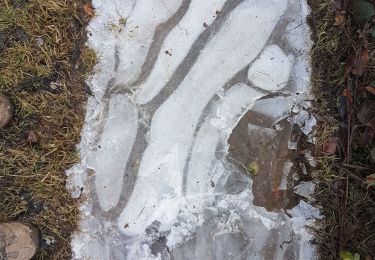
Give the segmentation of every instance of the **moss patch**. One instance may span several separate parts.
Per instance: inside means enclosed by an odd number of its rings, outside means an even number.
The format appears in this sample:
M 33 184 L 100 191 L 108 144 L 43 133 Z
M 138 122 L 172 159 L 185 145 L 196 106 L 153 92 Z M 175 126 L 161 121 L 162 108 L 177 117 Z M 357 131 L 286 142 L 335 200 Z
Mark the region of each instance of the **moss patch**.
M 72 199 L 65 187 L 65 171 L 79 160 L 75 146 L 79 141 L 84 114 L 83 106 L 85 99 L 83 80 L 89 74 L 96 60 L 95 53 L 83 46 L 86 38 L 84 29 L 89 19 L 83 10 L 83 2 L 76 0 L 62 0 L 58 1 L 46 0 L 5 0 L 0 2 L 0 91 L 9 97 L 15 108 L 14 118 L 6 128 L 0 130 L 0 222 L 15 220 L 25 221 L 36 225 L 42 233 L 43 243 L 35 259 L 68 259 L 71 253 L 69 242 L 72 232 L 76 229 L 78 216 L 77 201 Z

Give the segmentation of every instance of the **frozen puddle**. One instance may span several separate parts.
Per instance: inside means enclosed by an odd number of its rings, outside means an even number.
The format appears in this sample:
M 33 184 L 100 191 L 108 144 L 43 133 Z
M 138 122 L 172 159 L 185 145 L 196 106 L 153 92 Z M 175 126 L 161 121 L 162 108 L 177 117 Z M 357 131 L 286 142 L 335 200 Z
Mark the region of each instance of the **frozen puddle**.
M 86 122 L 80 146 L 82 162 L 68 171 L 70 188 L 75 196 L 83 197 L 81 229 L 72 240 L 74 259 L 312 259 L 315 252 L 305 225 L 312 225 L 320 213 L 305 200 L 313 186 L 305 182 L 295 188 L 301 163 L 295 160 L 296 132 L 310 133 L 315 120 L 304 110 L 309 104 L 309 74 L 308 51 L 310 47 L 309 33 L 305 20 L 308 10 L 304 0 L 92 0 L 97 14 L 89 26 L 89 45 L 97 51 L 99 60 L 95 73 L 88 82 L 93 94 L 88 100 Z

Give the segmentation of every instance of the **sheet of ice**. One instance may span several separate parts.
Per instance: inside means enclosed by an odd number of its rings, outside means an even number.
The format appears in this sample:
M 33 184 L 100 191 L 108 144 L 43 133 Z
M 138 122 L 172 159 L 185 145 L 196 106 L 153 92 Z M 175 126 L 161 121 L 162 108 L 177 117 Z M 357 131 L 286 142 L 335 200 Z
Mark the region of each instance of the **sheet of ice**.
M 106 26 L 110 20 L 114 19 L 112 15 L 108 14 L 115 9 L 111 7 L 108 11 L 107 5 L 100 5 L 97 3 L 96 11 L 102 13 L 101 15 L 93 18 L 87 29 L 90 35 L 95 35 L 95 37 L 88 37 L 88 45 L 96 51 L 98 59 L 98 62 L 95 67 L 95 72 L 92 76 L 88 83 L 92 92 L 99 97 L 103 97 L 105 93 L 107 85 L 110 81 L 115 75 L 115 48 L 117 40 L 115 35 L 111 33 Z M 100 41 L 96 40 L 99 38 L 103 39 Z M 92 2 L 95 4 L 95 1 Z
M 288 82 L 291 70 L 292 62 L 293 57 L 289 57 L 283 52 L 279 46 L 275 45 L 269 45 L 249 69 L 248 73 L 248 77 L 251 82 L 256 86 L 263 89 L 270 91 L 276 91 L 281 89 L 285 87 Z
M 96 50 L 99 56 L 99 62 L 92 77 L 88 82 L 94 96 L 89 98 L 86 120 L 80 145 L 81 162 L 68 171 L 69 184 L 76 197 L 83 195 L 87 200 L 81 206 L 82 218 L 79 232 L 72 238 L 73 259 L 296 259 L 311 259 L 315 249 L 308 241 L 313 237 L 306 231 L 305 224 L 314 224 L 314 218 L 319 218 L 319 211 L 302 201 L 286 213 L 282 211 L 269 212 L 263 207 L 254 205 L 253 180 L 247 173 L 247 166 L 229 157 L 228 138 L 240 120 L 250 111 L 255 119 L 269 118 L 270 124 L 261 126 L 253 125 L 275 137 L 282 132 L 293 106 L 304 112 L 303 102 L 308 95 L 309 69 L 308 62 L 309 34 L 305 20 L 307 13 L 305 1 L 293 0 L 162 0 L 158 1 L 138 0 L 93 0 L 96 15 L 89 27 L 88 44 Z M 285 166 L 282 188 L 290 189 L 291 160 Z M 313 122 L 302 120 L 300 126 L 308 131 Z M 294 31 L 296 21 L 302 24 Z
M 310 166 L 315 168 L 317 166 L 317 162 L 315 158 L 313 156 L 311 151 L 310 150 L 306 150 L 304 151 L 303 152 L 303 153 Z
M 295 193 L 306 198 L 310 198 L 310 197 L 313 193 L 315 188 L 315 184 L 311 182 L 302 182 L 294 188 Z
M 290 176 L 291 171 L 294 164 L 290 161 L 287 161 L 284 165 L 283 171 L 282 172 L 282 176 L 280 185 L 279 190 L 288 190 L 287 184 L 288 186 L 288 179 L 287 181 L 288 176 Z
M 308 240 L 313 239 L 313 235 L 305 227 L 314 223 L 318 219 L 323 219 L 319 209 L 314 207 L 302 200 L 301 200 L 298 206 L 287 212 L 293 216 L 291 220 L 294 232 L 304 238 L 301 242 L 299 246 L 300 246 L 299 255 L 296 256 L 295 259 L 316 259 L 316 253 L 315 248 L 311 246 Z
M 299 50 L 305 50 L 310 48 L 311 46 L 310 33 L 308 24 L 307 24 L 305 19 L 304 14 L 308 14 L 309 10 L 309 9 L 308 5 L 306 1 L 299 1 L 300 9 L 302 16 L 297 17 L 290 22 L 286 27 L 286 36 L 291 47 L 298 51 Z
M 220 96 L 218 104 L 212 108 L 211 116 L 208 116 L 203 123 L 194 141 L 191 159 L 189 164 L 188 179 L 186 187 L 187 194 L 199 194 L 206 193 L 210 183 L 208 183 L 211 171 L 212 163 L 215 158 L 215 153 L 220 140 L 228 138 L 230 133 L 244 113 L 249 109 L 250 109 L 257 99 L 263 96 L 264 94 L 257 91 L 244 84 L 236 84 L 227 91 L 225 92 L 224 96 Z
M 114 95 L 109 102 L 109 117 L 103 119 L 104 123 L 104 128 L 96 150 L 89 155 L 87 161 L 87 168 L 91 169 L 95 177 L 95 182 L 96 190 L 101 208 L 105 211 L 107 211 L 116 206 L 120 197 L 122 185 L 126 164 L 124 164 L 128 158 L 136 136 L 138 125 L 138 112 L 137 108 L 129 99 L 128 95 Z
M 297 125 L 301 127 L 302 132 L 306 135 L 309 135 L 313 130 L 313 129 L 317 122 L 316 118 L 308 112 L 304 110 L 302 110 L 292 117 L 291 116 L 288 120 L 292 123 Z
M 182 3 L 182 0 L 162 0 L 158 1 L 142 0 L 137 0 L 134 4 L 133 8 L 129 16 L 126 20 L 126 26 L 119 32 L 117 37 L 119 42 L 121 43 L 121 48 L 119 48 L 119 66 L 116 78 L 116 84 L 128 86 L 139 77 L 142 69 L 142 65 L 145 60 L 151 44 L 157 26 L 165 22 L 175 13 Z
M 192 141 L 194 131 L 204 107 L 215 93 L 221 89 L 223 85 L 241 69 L 255 58 L 267 40 L 277 22 L 277 18 L 281 16 L 285 10 L 288 1 L 277 1 L 269 0 L 267 1 L 244 1 L 230 13 L 228 21 L 207 45 L 190 71 L 174 93 L 165 101 L 155 113 L 151 125 L 150 142 L 143 156 L 133 194 L 119 219 L 120 227 L 123 227 L 124 223 L 129 223 L 124 233 L 130 235 L 141 235 L 149 223 L 153 222 L 152 213 L 159 204 L 158 202 L 164 197 L 179 196 L 184 165 L 189 147 Z M 164 182 L 163 187 L 171 188 L 161 189 L 152 183 Z M 244 24 L 253 24 L 250 28 L 241 25 Z M 274 8 L 267 8 L 271 2 Z M 262 34 L 257 33 L 261 26 Z M 172 152 L 174 157 L 169 157 Z
M 211 25 L 221 10 L 225 0 L 204 1 L 200 0 L 192 0 L 186 14 L 184 16 L 178 24 L 168 35 L 161 48 L 162 51 L 166 52 L 165 55 L 159 55 L 153 70 L 147 79 L 142 85 L 138 86 L 139 92 L 137 95 L 137 101 L 140 105 L 146 103 L 152 99 L 164 86 L 169 80 L 179 64 L 181 63 L 197 38 L 207 27 Z
M 242 115 L 254 105 L 255 101 L 264 96 L 264 93 L 255 90 L 244 84 L 236 84 L 229 89 L 225 92 L 225 96 L 220 97 L 221 101 L 219 106 L 217 107 L 216 112 L 213 117 L 209 120 L 212 126 L 218 129 L 224 129 L 226 134 L 228 135 L 238 122 L 240 115 Z M 224 136 L 224 138 L 228 139 L 228 136 Z
M 274 124 L 283 119 L 289 116 L 293 105 L 295 102 L 295 100 L 293 96 L 286 97 L 282 96 L 278 96 L 278 97 L 263 99 L 257 101 L 252 109 L 254 111 L 260 113 L 269 117 L 273 119 L 273 124 Z

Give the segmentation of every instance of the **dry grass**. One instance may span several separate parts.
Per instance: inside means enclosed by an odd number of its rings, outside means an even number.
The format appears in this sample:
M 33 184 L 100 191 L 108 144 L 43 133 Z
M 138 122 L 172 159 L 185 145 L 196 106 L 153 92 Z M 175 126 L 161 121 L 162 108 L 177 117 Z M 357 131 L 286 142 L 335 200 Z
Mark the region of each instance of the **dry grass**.
M 316 197 L 325 217 L 319 229 L 315 230 L 321 259 L 338 259 L 340 251 L 347 251 L 353 254 L 359 253 L 362 259 L 373 259 L 375 255 L 375 198 L 373 190 L 367 188 L 364 182 L 366 175 L 372 172 L 362 170 L 368 168 L 375 170 L 374 164 L 369 157 L 370 145 L 360 145 L 357 139 L 353 135 L 353 142 L 350 148 L 352 153 L 350 159 L 350 167 L 346 166 L 342 149 L 338 154 L 329 156 L 324 154 L 322 150 L 322 145 L 329 137 L 334 136 L 340 140 L 340 145 L 344 148 L 346 144 L 345 140 L 341 139 L 342 123 L 337 107 L 338 103 L 339 88 L 345 86 L 345 78 L 346 66 L 350 56 L 362 40 L 358 28 L 351 28 L 350 12 L 345 15 L 346 19 L 341 25 L 335 25 L 335 13 L 331 6 L 331 0 L 308 0 L 312 11 L 309 20 L 313 34 L 314 46 L 312 52 L 313 80 L 314 93 L 317 98 L 317 102 L 315 112 L 318 116 L 320 121 L 317 131 L 318 140 L 315 153 L 319 159 L 319 166 L 314 175 L 321 183 L 316 192 Z M 374 47 L 369 45 L 370 59 L 367 72 L 360 80 L 368 84 L 375 78 L 374 64 L 375 58 Z M 354 104 L 354 110 L 361 106 L 362 98 L 358 97 L 358 102 Z
M 82 11 L 82 2 L 77 0 L 62 0 L 58 1 L 46 0 L 2 0 L 0 4 L 0 91 L 9 97 L 15 108 L 14 120 L 4 129 L 0 129 L 0 222 L 14 220 L 26 221 L 35 225 L 41 230 L 43 241 L 56 241 L 51 245 L 43 244 L 35 259 L 68 259 L 71 253 L 69 243 L 70 235 L 76 228 L 78 215 L 77 202 L 71 198 L 65 187 L 65 170 L 78 161 L 75 144 L 79 142 L 84 113 L 83 106 L 85 98 L 83 81 L 95 63 L 95 56 L 92 51 L 84 47 L 85 37 L 84 29 L 88 19 Z M 37 141 L 32 143 L 26 139 L 31 131 L 35 133 Z

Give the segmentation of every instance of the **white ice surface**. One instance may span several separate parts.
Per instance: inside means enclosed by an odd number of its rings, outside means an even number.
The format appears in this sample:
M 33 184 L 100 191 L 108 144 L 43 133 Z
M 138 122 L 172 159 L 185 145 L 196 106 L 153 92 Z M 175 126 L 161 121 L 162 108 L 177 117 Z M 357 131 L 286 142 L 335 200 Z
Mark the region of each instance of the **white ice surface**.
M 222 190 L 218 193 L 212 183 L 220 186 L 230 175 L 233 168 L 225 159 L 225 153 L 218 158 L 216 148 L 220 145 L 226 152 L 228 135 L 248 108 L 274 119 L 273 124 L 290 115 L 293 106 L 303 102 L 308 95 L 309 73 L 307 50 L 310 46 L 305 19 L 307 8 L 305 1 L 289 0 L 245 0 L 229 13 L 219 31 L 213 31 L 194 63 L 172 94 L 160 103 L 156 112 L 149 117 L 149 112 L 141 106 L 154 98 L 170 79 L 177 67 L 184 62 L 193 44 L 204 31 L 220 16 L 216 14 L 224 5 L 224 0 L 192 1 L 184 16 L 166 36 L 151 72 L 139 86 L 132 86 L 142 73 L 142 69 L 155 35 L 160 32 L 161 25 L 169 20 L 181 6 L 182 0 L 128 0 L 93 0 L 96 15 L 90 24 L 88 43 L 99 54 L 99 62 L 92 77 L 88 82 L 95 96 L 89 98 L 88 109 L 80 147 L 82 162 L 68 171 L 70 180 L 69 185 L 77 198 L 84 187 L 84 195 L 97 194 L 98 204 L 90 198 L 81 208 L 82 215 L 81 228 L 72 241 L 74 259 L 162 259 L 152 254 L 150 245 L 154 238 L 144 230 L 155 221 L 159 223 L 158 234 L 166 234 L 166 244 L 172 250 L 192 237 L 200 240 L 198 257 L 186 257 L 181 259 L 209 259 L 212 249 L 209 245 L 211 238 L 215 246 L 235 248 L 236 240 L 220 242 L 221 237 L 245 230 L 249 235 L 247 257 L 251 259 L 263 259 L 265 244 L 275 239 L 279 242 L 290 240 L 290 235 L 295 234 L 297 250 L 300 259 L 311 259 L 315 249 L 308 243 L 312 236 L 306 231 L 305 224 L 314 224 L 314 218 L 320 218 L 319 211 L 303 201 L 289 212 L 294 217 L 290 219 L 285 213 L 271 212 L 253 205 L 252 182 L 239 194 L 228 194 Z M 138 144 L 134 143 L 136 132 L 141 125 L 149 128 L 144 141 L 145 151 L 136 163 L 140 163 L 134 190 L 122 209 L 118 204 L 123 183 L 128 181 L 126 167 L 131 149 Z M 287 95 L 257 100 L 267 94 L 243 84 L 236 84 L 224 90 L 223 86 L 237 73 L 252 62 L 248 73 L 250 81 L 254 86 L 267 91 L 282 91 Z M 279 42 L 267 43 L 276 25 L 284 16 L 287 6 L 295 8 L 287 26 L 284 40 L 289 42 L 289 49 Z M 217 228 L 214 235 L 200 238 L 196 232 L 206 226 L 205 213 L 211 212 Z M 275 249 L 275 259 L 286 259 L 287 247 Z M 91 169 L 96 173 L 94 187 L 86 185 L 94 178 L 87 174 Z M 307 131 L 312 127 L 313 121 L 300 120 Z M 138 89 L 135 94 L 123 94 L 128 87 Z M 122 94 L 113 94 L 110 90 L 114 85 Z M 214 97 L 218 98 L 207 111 L 207 105 Z M 287 167 L 283 187 L 287 186 Z M 116 213 L 113 220 L 106 219 Z M 119 62 L 116 73 L 116 58 Z
M 127 1 L 119 0 L 114 0 L 109 3 L 98 0 L 92 0 L 96 10 L 94 11 L 100 15 L 95 16 L 88 27 L 89 34 L 88 41 L 88 45 L 97 51 L 99 61 L 95 68 L 96 73 L 92 77 L 88 84 L 99 99 L 104 96 L 107 87 L 112 78 L 116 80 L 112 84 L 123 85 L 127 85 L 135 81 L 140 74 L 141 68 L 151 44 L 154 33 L 158 25 L 169 19 L 181 4 L 182 0 L 164 0 L 160 1 L 138 0 L 131 0 Z M 116 50 L 118 48 L 119 70 L 115 73 Z M 120 43 L 121 47 L 118 47 Z
M 95 175 L 95 185 L 100 205 L 103 210 L 107 211 L 117 205 L 121 192 L 122 184 L 126 166 L 125 162 L 127 161 L 129 155 L 134 142 L 138 126 L 138 112 L 137 108 L 129 99 L 128 95 L 114 95 L 109 103 L 109 117 L 103 119 L 104 123 L 103 133 L 98 143 L 97 149 L 88 156 L 87 163 L 87 167 L 93 170 Z
M 137 0 L 129 16 L 126 21 L 126 26 L 122 31 L 118 33 L 118 40 L 121 44 L 121 48 L 119 48 L 119 68 L 116 79 L 116 84 L 127 86 L 133 82 L 139 77 L 141 70 L 141 66 L 145 60 L 155 31 L 158 25 L 167 21 L 177 10 L 181 4 L 182 0 L 160 0 L 156 1 L 144 0 Z
M 313 193 L 315 188 L 315 184 L 312 182 L 302 182 L 295 186 L 294 188 L 294 192 L 299 195 L 306 198 L 310 198 L 310 197 Z
M 308 135 L 312 132 L 315 125 L 316 125 L 317 121 L 315 117 L 305 110 L 301 110 L 303 111 L 300 111 L 295 115 L 294 116 L 289 118 L 288 121 L 292 123 L 297 125 L 301 127 L 302 132 L 306 135 Z
M 119 219 L 119 226 L 123 227 L 125 222 L 130 224 L 123 232 L 128 235 L 141 235 L 148 224 L 155 220 L 152 216 L 155 209 L 164 198 L 178 196 L 180 192 L 183 170 L 188 150 L 193 138 L 193 133 L 200 115 L 211 97 L 238 71 L 255 58 L 270 35 L 279 17 L 285 11 L 287 0 L 265 0 L 261 1 L 245 1 L 233 10 L 230 15 L 229 20 L 209 43 L 201 54 L 189 73 L 174 93 L 163 104 L 156 112 L 152 120 L 150 142 L 143 156 L 133 194 Z M 151 184 L 162 182 L 164 189 Z M 243 24 L 252 24 L 252 27 L 243 26 Z M 267 8 L 271 3 L 275 8 Z M 258 28 L 262 28 L 262 34 L 259 33 Z
M 216 12 L 221 10 L 221 9 L 226 0 L 201 1 L 203 0 L 193 0 L 190 4 L 189 8 L 183 18 L 173 30 L 168 35 L 161 48 L 163 52 L 168 51 L 168 54 L 163 54 L 158 56 L 155 66 L 147 80 L 139 87 L 139 92 L 137 95 L 137 101 L 140 105 L 146 103 L 152 99 L 163 87 L 168 81 L 178 66 L 186 56 L 191 47 L 191 46 L 198 37 L 207 28 L 203 25 L 210 26 L 217 16 Z
M 188 176 L 189 176 L 186 188 L 187 190 L 187 194 L 200 194 L 208 192 L 206 188 L 210 186 L 208 182 L 212 167 L 212 162 L 215 158 L 215 152 L 220 139 L 227 139 L 240 118 L 247 110 L 251 108 L 257 99 L 264 95 L 244 84 L 236 84 L 229 89 L 222 97 L 220 94 L 220 99 L 211 116 L 206 119 L 198 133 L 194 143 L 191 160 L 189 166 Z
M 281 89 L 285 87 L 288 82 L 292 64 L 292 57 L 288 57 L 281 49 L 278 45 L 269 45 L 260 56 L 249 69 L 248 73 L 248 77 L 251 82 L 256 86 L 263 89 L 270 91 L 276 91 Z
M 253 111 L 258 112 L 269 117 L 273 119 L 273 124 L 274 124 L 283 119 L 289 116 L 292 107 L 295 102 L 294 97 L 290 96 L 291 97 L 287 97 L 279 96 L 280 97 L 276 97 L 267 99 L 258 100 L 252 109 Z

